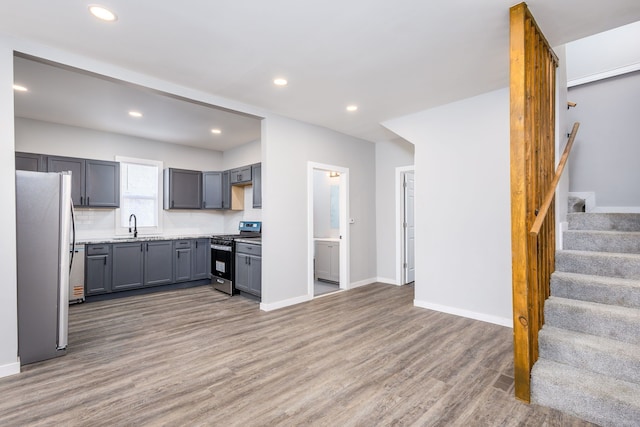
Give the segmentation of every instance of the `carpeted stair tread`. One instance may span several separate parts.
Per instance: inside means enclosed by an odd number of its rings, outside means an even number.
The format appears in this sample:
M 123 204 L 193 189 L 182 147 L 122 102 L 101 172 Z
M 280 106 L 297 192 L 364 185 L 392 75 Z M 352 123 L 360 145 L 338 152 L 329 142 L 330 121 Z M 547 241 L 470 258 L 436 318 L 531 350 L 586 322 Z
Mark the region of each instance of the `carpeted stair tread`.
M 606 230 L 629 231 L 640 231 L 640 214 L 636 213 L 567 213 L 568 230 Z
M 631 253 L 640 254 L 640 232 L 588 230 L 566 230 L 563 235 L 563 249 L 568 250 L 627 253 Z
M 545 325 L 551 326 L 626 342 L 640 346 L 640 310 L 631 308 L 608 305 L 551 296 L 545 303 L 544 312 Z
M 568 250 L 560 250 L 556 252 L 556 270 L 575 273 L 634 279 L 640 279 L 640 254 L 616 253 L 584 251 Z
M 640 280 L 582 274 L 559 271 L 555 271 L 551 277 L 551 294 L 557 297 L 573 299 L 640 309 Z
M 545 325 L 539 334 L 539 357 L 556 362 L 565 364 L 634 383 L 640 384 L 640 346 L 606 338 L 567 330 Z
M 554 408 L 602 426 L 631 427 L 638 427 L 640 418 L 640 385 L 576 368 L 572 366 L 543 359 L 538 359 L 532 370 L 531 393 L 531 399 L 533 403 Z

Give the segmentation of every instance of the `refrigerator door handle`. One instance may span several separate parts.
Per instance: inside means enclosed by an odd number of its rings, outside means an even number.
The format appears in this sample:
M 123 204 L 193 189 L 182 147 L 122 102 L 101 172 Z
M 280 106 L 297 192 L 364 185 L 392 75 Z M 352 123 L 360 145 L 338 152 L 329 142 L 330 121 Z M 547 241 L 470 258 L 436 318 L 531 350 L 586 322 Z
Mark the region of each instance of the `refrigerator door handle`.
M 59 287 L 58 292 L 59 296 L 58 309 L 58 333 L 57 346 L 58 350 L 66 349 L 68 342 L 68 326 L 69 292 L 70 268 L 71 262 L 70 257 L 70 253 L 71 221 L 72 213 L 68 206 L 71 201 L 71 173 L 67 172 L 63 172 L 60 176 L 61 189 L 60 194 L 61 201 L 60 206 L 60 245 L 59 252 L 60 256 L 59 265 Z

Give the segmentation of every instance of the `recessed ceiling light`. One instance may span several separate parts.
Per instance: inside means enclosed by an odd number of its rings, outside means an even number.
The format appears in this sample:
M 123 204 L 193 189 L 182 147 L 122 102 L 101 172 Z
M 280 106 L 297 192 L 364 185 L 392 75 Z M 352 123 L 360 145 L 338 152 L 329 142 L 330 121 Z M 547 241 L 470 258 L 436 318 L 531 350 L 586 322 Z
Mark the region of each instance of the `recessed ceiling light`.
M 102 20 L 111 22 L 117 20 L 117 16 L 112 12 L 104 7 L 99 5 L 90 5 L 89 8 L 90 13 L 97 18 Z
M 358 106 L 356 105 L 348 105 L 346 108 L 347 111 L 352 112 L 356 111 L 358 110 Z
M 16 91 L 25 92 L 29 90 L 25 87 L 21 85 L 15 84 L 13 84 L 13 89 Z
M 221 134 L 221 130 L 216 128 L 212 129 L 211 128 L 211 133 L 216 134 Z
M 129 111 L 128 115 L 129 114 L 132 117 L 139 118 L 143 116 L 143 114 L 137 111 Z
M 282 78 L 277 78 L 275 79 L 274 79 L 273 83 L 278 86 L 285 86 L 289 83 L 288 82 L 286 79 Z

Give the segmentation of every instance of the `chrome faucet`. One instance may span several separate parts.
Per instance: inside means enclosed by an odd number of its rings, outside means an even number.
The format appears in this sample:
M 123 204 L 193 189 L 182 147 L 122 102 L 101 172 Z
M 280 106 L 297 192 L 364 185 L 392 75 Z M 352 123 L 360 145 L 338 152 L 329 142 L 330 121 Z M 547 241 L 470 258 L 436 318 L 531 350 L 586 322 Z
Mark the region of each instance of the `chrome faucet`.
M 132 217 L 134 221 L 133 238 L 137 238 L 138 231 L 137 230 L 137 219 L 135 214 L 131 214 L 129 218 L 129 231 L 131 234 L 132 230 L 131 225 L 131 221 Z

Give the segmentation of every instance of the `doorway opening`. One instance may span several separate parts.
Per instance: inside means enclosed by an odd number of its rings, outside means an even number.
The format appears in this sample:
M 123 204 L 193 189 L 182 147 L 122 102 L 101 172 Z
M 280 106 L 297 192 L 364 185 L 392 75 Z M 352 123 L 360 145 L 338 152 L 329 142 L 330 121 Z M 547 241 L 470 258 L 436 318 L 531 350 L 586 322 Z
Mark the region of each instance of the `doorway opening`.
M 415 282 L 415 182 L 413 166 L 407 167 L 397 168 L 396 178 L 397 186 L 397 222 L 398 226 L 396 244 L 397 248 L 396 253 L 398 254 L 397 261 L 396 277 L 399 285 L 403 285 Z
M 349 169 L 339 166 L 308 162 L 308 296 L 312 298 L 349 288 L 349 255 L 348 216 L 348 189 Z

